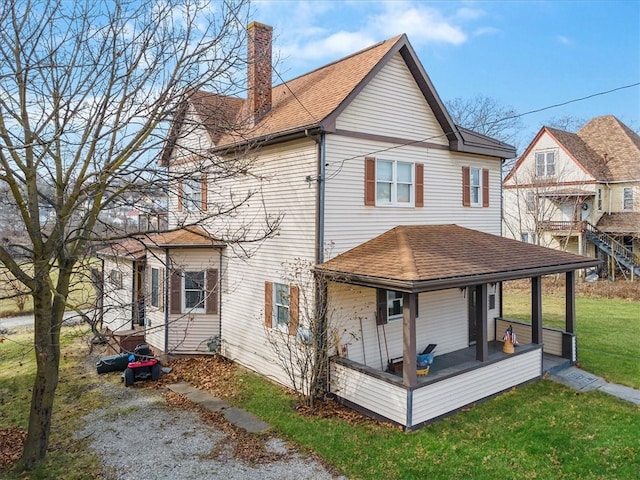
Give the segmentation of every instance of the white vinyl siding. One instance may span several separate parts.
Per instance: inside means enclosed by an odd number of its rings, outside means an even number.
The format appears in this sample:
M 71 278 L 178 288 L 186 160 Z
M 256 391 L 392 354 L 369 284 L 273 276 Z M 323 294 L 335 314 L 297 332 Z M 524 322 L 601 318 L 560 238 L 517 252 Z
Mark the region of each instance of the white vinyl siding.
M 251 256 L 248 262 L 241 250 L 230 248 L 224 250 L 221 270 L 224 274 L 221 309 L 224 320 L 222 327 L 222 353 L 229 358 L 285 385 L 289 384 L 288 378 L 274 357 L 266 336 L 268 330 L 265 326 L 264 289 L 265 281 L 276 281 L 283 276 L 285 267 L 282 262 L 298 258 L 312 262 L 315 257 L 316 184 L 307 182 L 307 176 L 317 176 L 317 144 L 311 140 L 301 140 L 282 146 L 266 147 L 262 149 L 261 156 L 251 172 L 255 174 L 256 183 L 250 186 L 261 189 L 260 198 L 250 201 L 244 213 L 250 218 L 262 218 L 284 214 L 277 235 L 258 245 L 247 244 Z M 235 186 L 231 180 L 229 185 L 236 192 Z M 313 294 L 307 293 L 308 298 L 313 298 Z
M 349 359 L 376 369 L 385 370 L 390 359 L 403 356 L 403 323 L 401 317 L 384 325 L 377 325 L 375 319 L 376 289 L 329 283 L 328 297 L 331 307 L 327 315 L 331 323 L 331 328 L 342 332 L 342 344 L 347 346 L 346 355 Z M 430 343 L 438 344 L 434 353 L 438 355 L 468 347 L 468 312 L 465 294 L 457 288 L 434 292 L 423 293 L 418 296 L 418 307 L 419 315 L 416 320 L 416 343 L 418 351 L 422 351 Z M 493 328 L 493 323 L 491 318 L 489 333 Z
M 478 369 L 446 379 L 422 388 L 416 389 L 413 393 L 413 410 L 412 421 L 413 425 L 428 421 L 455 410 L 511 388 L 515 386 L 540 377 L 542 373 L 542 349 L 537 349 L 530 352 L 517 355 L 499 362 L 490 364 L 485 367 Z
M 442 145 L 448 145 L 448 140 L 403 60 L 400 54 L 396 54 L 366 86 L 338 118 L 335 126 L 339 129 L 412 140 L 423 140 Z
M 428 149 L 410 145 L 393 151 L 396 161 L 424 163 L 424 206 L 419 209 L 398 207 L 368 208 L 363 204 L 364 193 L 365 163 L 362 156 L 366 153 L 388 147 L 386 143 L 361 140 L 337 135 L 330 135 L 326 138 L 327 152 L 326 158 L 327 170 L 325 213 L 325 243 L 332 246 L 327 252 L 329 257 L 335 256 L 399 225 L 455 224 L 497 235 L 501 235 L 500 212 L 500 161 L 487 157 L 473 156 L 474 167 L 489 169 L 489 198 L 494 199 L 487 208 L 473 208 L 463 207 L 460 199 L 462 188 L 461 168 L 470 163 L 471 157 L 443 150 Z
M 340 397 L 363 407 L 377 414 L 403 425 L 406 423 L 407 411 L 407 393 L 404 387 L 392 384 L 358 371 L 332 363 L 330 375 L 331 380 L 330 391 Z
M 146 340 L 159 352 L 178 354 L 201 353 L 209 353 L 207 345 L 208 339 L 220 334 L 220 314 L 202 313 L 191 311 L 186 313 L 172 314 L 164 302 L 166 292 L 162 289 L 160 302 L 166 307 L 162 309 L 148 308 L 147 313 L 148 321 L 151 327 L 146 334 Z M 169 269 L 169 275 L 174 268 L 185 271 L 203 271 L 214 270 L 221 271 L 219 262 L 220 254 L 219 250 L 214 248 L 185 249 L 170 249 L 171 263 Z M 156 268 L 163 272 L 167 271 L 164 263 L 165 257 L 165 252 L 161 250 L 151 249 L 147 259 L 147 269 Z M 165 326 L 168 322 L 170 326 L 168 338 L 168 352 L 165 351 Z M 171 289 L 171 281 L 166 283 L 164 277 L 159 283 Z
M 133 266 L 133 262 L 122 258 L 104 257 L 104 269 L 105 275 L 103 305 L 104 310 L 103 319 L 103 326 L 113 331 L 120 331 L 130 329 L 132 324 Z M 115 286 L 112 280 L 119 282 Z

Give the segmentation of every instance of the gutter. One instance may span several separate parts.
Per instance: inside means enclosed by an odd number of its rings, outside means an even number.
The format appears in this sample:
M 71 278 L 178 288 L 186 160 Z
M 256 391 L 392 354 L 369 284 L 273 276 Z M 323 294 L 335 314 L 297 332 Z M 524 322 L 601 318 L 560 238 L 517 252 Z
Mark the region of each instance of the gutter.
M 410 293 L 415 293 L 465 287 L 486 283 L 496 283 L 511 280 L 541 276 L 557 273 L 561 273 L 598 266 L 603 262 L 597 259 L 580 262 L 576 264 L 552 265 L 528 269 L 481 274 L 463 277 L 458 277 L 411 281 L 375 277 L 318 269 L 332 281 L 343 283 L 359 285 L 374 288 L 383 288 Z

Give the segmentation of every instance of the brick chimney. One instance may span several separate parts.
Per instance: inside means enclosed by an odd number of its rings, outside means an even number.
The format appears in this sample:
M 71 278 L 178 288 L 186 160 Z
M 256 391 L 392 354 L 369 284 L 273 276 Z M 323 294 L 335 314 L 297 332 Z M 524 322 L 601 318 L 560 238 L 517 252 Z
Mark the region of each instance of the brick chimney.
M 252 22 L 248 27 L 248 95 L 247 99 L 249 110 L 249 118 L 254 126 L 272 107 L 272 27 L 258 22 Z

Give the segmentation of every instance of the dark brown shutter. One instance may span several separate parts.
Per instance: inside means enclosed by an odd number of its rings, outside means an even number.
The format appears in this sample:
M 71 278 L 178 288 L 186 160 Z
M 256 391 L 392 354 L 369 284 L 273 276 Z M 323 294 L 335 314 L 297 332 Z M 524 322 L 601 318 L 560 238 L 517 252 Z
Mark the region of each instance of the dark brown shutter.
M 375 158 L 371 157 L 365 157 L 365 195 L 364 204 L 367 206 L 375 206 L 375 191 L 376 181 L 375 162 Z
M 268 328 L 272 328 L 273 324 L 273 286 L 272 282 L 265 282 L 265 313 L 264 311 L 265 319 L 265 326 Z
M 388 323 L 387 312 L 387 291 L 383 289 L 376 289 L 376 306 L 377 304 L 376 313 L 376 321 L 377 325 L 382 325 Z
M 291 285 L 289 291 L 289 334 L 294 335 L 296 334 L 299 322 L 299 287 L 295 285 Z
M 208 269 L 206 272 L 206 303 L 205 301 L 206 309 L 206 313 L 211 314 L 218 314 L 218 269 Z
M 462 166 L 462 202 L 463 206 L 470 206 L 470 167 L 466 166 Z
M 207 211 L 207 204 L 208 200 L 207 195 L 208 194 L 207 187 L 207 176 L 206 174 L 202 174 L 201 179 L 201 210 L 203 211 Z
M 160 268 L 159 271 L 158 287 L 158 291 L 159 299 L 158 299 L 160 311 L 164 311 L 165 287 L 165 279 L 164 277 L 165 273 L 164 269 Z
M 487 169 L 483 169 L 482 172 L 482 189 L 483 203 L 483 207 L 489 207 L 489 170 Z
M 171 273 L 171 280 L 170 303 L 170 314 L 178 314 L 182 313 L 182 274 L 181 270 L 173 270 Z
M 183 210 L 183 184 L 182 180 L 178 180 L 177 187 L 177 208 L 178 212 L 182 212 Z
M 415 176 L 416 174 L 415 189 L 415 207 L 424 207 L 424 164 L 418 163 L 416 165 Z

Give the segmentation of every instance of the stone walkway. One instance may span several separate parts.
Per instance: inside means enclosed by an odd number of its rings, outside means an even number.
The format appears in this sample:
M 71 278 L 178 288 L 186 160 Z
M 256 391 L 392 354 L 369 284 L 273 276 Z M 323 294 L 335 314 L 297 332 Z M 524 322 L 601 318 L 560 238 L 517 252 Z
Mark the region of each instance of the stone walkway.
M 210 411 L 221 413 L 228 422 L 251 433 L 258 433 L 265 432 L 271 426 L 254 415 L 239 408 L 233 406 L 223 400 L 217 398 L 205 391 L 196 388 L 186 383 L 177 383 L 166 386 L 172 391 L 184 395 L 191 401 Z
M 587 392 L 585 391 L 599 390 L 635 404 L 640 405 L 640 391 L 632 388 L 613 383 L 607 382 L 602 378 L 580 369 L 576 367 L 570 367 L 552 374 L 549 378 L 578 391 Z

